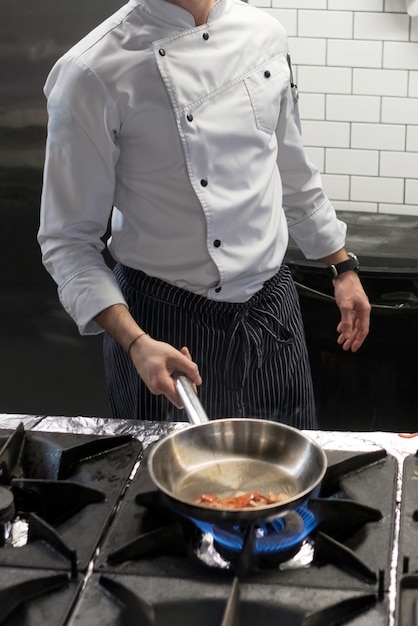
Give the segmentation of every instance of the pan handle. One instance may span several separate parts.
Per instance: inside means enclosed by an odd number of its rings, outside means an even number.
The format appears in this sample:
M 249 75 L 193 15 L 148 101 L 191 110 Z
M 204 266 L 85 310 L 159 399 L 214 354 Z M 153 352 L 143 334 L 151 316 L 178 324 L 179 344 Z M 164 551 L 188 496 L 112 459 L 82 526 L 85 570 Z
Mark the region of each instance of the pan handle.
M 199 399 L 191 381 L 186 375 L 179 372 L 174 372 L 172 376 L 175 382 L 176 388 L 185 408 L 189 422 L 196 425 L 208 422 L 209 419 Z

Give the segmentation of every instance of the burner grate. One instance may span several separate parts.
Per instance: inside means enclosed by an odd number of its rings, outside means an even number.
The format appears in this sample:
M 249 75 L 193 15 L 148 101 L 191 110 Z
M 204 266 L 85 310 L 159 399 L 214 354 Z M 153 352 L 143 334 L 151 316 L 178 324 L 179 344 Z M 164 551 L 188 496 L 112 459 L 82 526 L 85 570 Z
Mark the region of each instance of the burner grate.
M 305 540 L 299 553 L 288 561 L 275 566 L 251 562 L 244 579 L 249 582 L 312 589 L 357 590 L 378 595 L 387 592 L 390 582 L 390 551 L 386 548 L 393 543 L 394 526 L 393 513 L 396 501 L 397 460 L 384 452 L 363 454 L 340 451 L 327 451 L 331 478 L 325 482 L 324 489 L 326 494 L 310 501 L 309 508 L 314 515 L 317 525 Z M 131 483 L 95 564 L 95 572 L 105 574 L 130 575 L 162 578 L 197 579 L 204 581 L 232 578 L 235 572 L 226 559 L 220 559 L 219 569 L 214 570 L 195 558 L 190 558 L 188 529 L 184 546 L 184 528 L 180 554 L 165 551 L 163 540 L 152 539 L 158 546 L 151 556 L 147 556 L 148 533 L 162 533 L 167 536 L 169 524 L 179 524 L 179 518 L 165 506 L 158 492 L 153 491 L 153 485 L 149 477 L 145 458 L 140 470 Z M 140 545 L 140 558 L 130 552 L 130 545 Z M 241 532 L 239 547 L 243 544 Z
M 108 526 L 134 467 L 143 450 L 140 442 L 130 436 L 116 436 L 102 437 L 64 433 L 26 432 L 22 423 L 14 431 L 0 431 L 0 568 L 13 567 L 68 570 L 73 578 L 87 568 L 102 534 Z
M 250 584 L 234 579 L 227 585 L 210 582 L 204 585 L 191 579 L 185 586 L 184 581 L 177 579 L 142 578 L 113 574 L 99 575 L 95 574 L 89 581 L 74 615 L 78 626 L 99 626 L 102 616 L 106 614 L 109 625 L 121 623 L 131 626 L 141 623 L 145 626 L 228 626 L 253 626 L 258 623 L 268 626 L 283 624 L 287 626 L 333 626 L 346 623 L 352 626 L 371 626 L 384 624 L 387 605 L 373 593 L 339 590 L 329 591 L 321 589 L 309 590 L 284 586 Z

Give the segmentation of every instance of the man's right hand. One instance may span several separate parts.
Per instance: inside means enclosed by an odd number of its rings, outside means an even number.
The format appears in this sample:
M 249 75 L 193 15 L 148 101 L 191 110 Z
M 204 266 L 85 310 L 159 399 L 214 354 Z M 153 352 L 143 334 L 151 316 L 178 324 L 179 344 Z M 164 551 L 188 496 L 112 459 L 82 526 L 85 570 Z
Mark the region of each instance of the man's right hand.
M 114 338 L 129 354 L 136 368 L 139 375 L 152 394 L 159 395 L 164 395 L 178 408 L 183 408 L 183 404 L 177 392 L 172 375 L 174 371 L 179 371 L 188 376 L 193 384 L 197 386 L 202 383 L 197 364 L 193 362 L 187 346 L 178 350 L 169 344 L 155 340 L 148 335 L 145 330 L 139 327 L 124 304 L 115 304 L 100 312 L 95 318 L 98 324 Z
M 155 340 L 145 334 L 134 343 L 130 351 L 130 355 L 139 375 L 153 395 L 164 395 L 178 408 L 183 408 L 183 403 L 178 394 L 172 374 L 176 371 L 182 372 L 189 377 L 193 384 L 197 386 L 202 383 L 197 364 L 193 362 L 187 347 L 182 347 L 180 351 L 167 343 Z

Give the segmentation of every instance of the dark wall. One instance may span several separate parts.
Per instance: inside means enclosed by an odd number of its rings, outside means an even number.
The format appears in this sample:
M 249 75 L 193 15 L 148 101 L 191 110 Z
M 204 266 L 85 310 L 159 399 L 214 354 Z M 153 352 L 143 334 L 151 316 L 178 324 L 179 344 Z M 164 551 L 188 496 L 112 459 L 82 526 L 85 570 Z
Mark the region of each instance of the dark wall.
M 338 346 L 336 329 L 340 316 L 334 301 L 331 281 L 322 265 L 305 260 L 295 244 L 289 246 L 287 260 L 298 288 L 312 369 L 320 428 L 327 430 L 357 430 L 416 431 L 418 410 L 417 375 L 418 331 L 418 218 L 413 216 L 391 215 L 354 212 L 340 212 L 340 217 L 348 224 L 347 249 L 357 252 L 360 262 L 360 277 L 372 306 L 370 332 L 364 344 L 357 353 L 346 353 Z
M 1 235 L 0 258 L 0 413 L 18 413 L 60 415 L 110 415 L 103 375 L 100 337 L 80 337 L 74 323 L 63 310 L 58 301 L 55 285 L 43 268 L 36 238 L 39 222 L 39 211 L 47 120 L 46 105 L 42 90 L 47 74 L 57 58 L 81 37 L 125 3 L 120 0 L 22 0 L 2 0 L 0 27 L 0 231 Z

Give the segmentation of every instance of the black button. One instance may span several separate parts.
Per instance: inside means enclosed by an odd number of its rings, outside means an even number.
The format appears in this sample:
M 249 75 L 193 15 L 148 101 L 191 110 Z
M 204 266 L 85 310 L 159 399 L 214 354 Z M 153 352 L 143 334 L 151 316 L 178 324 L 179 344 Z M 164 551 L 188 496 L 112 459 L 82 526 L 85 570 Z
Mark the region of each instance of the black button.
M 193 121 L 193 116 L 190 112 L 188 115 L 187 113 L 187 119 L 189 122 Z
M 205 32 L 204 34 L 203 32 L 203 38 L 206 42 L 209 38 L 209 33 Z
M 217 287 L 216 289 L 215 287 L 215 292 L 218 293 L 222 290 L 222 287 Z
M 264 73 L 265 78 L 269 78 L 271 75 L 270 71 L 268 70 L 267 69 Z
M 203 178 L 200 182 L 202 187 L 206 187 L 208 185 L 208 181 L 204 179 Z
M 214 247 L 219 248 L 221 245 L 221 241 L 218 239 L 214 240 L 214 244 L 213 242 Z
M 159 49 L 159 52 L 160 56 L 164 56 L 166 55 L 166 51 L 163 49 Z

